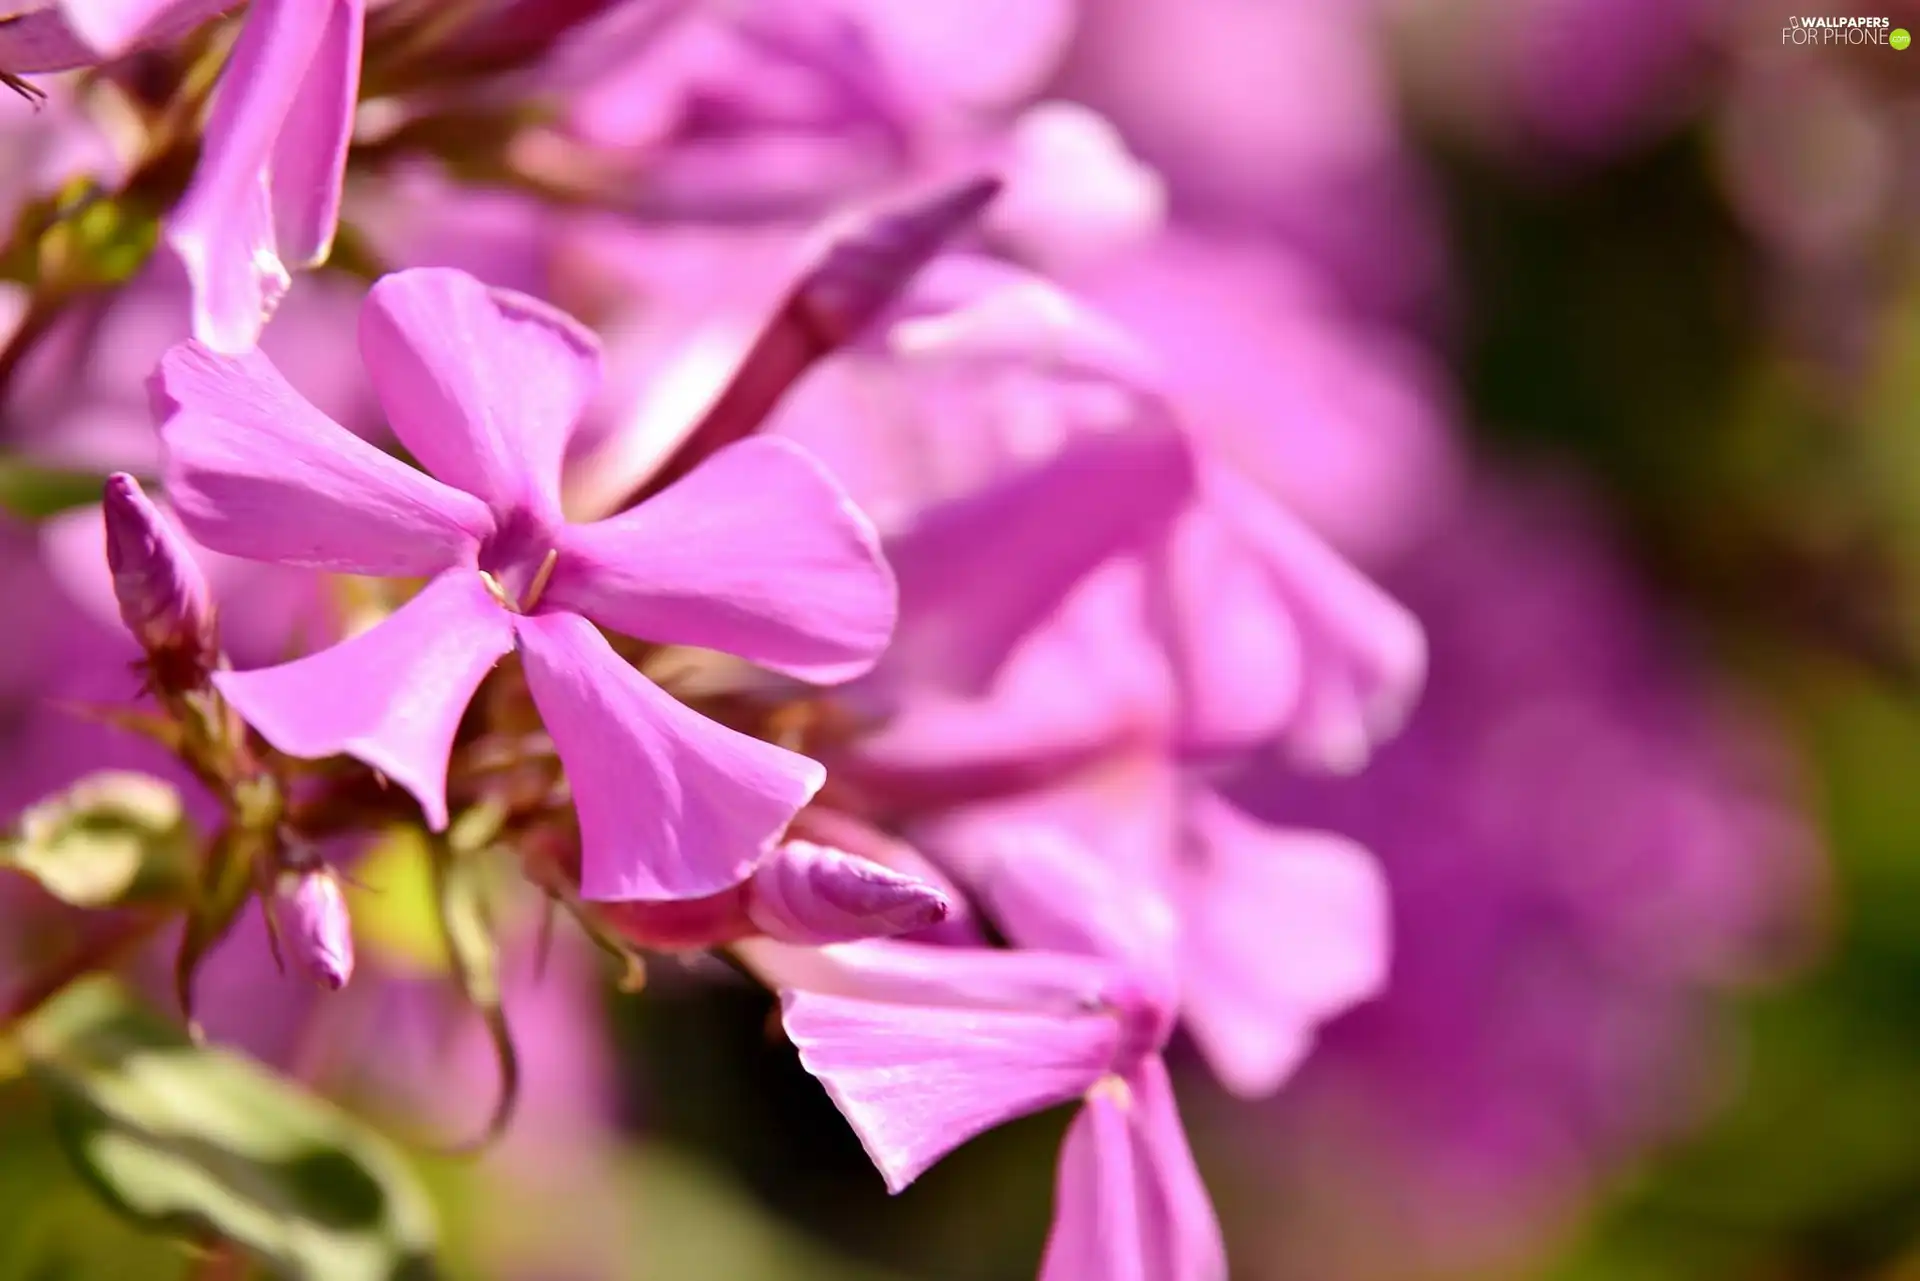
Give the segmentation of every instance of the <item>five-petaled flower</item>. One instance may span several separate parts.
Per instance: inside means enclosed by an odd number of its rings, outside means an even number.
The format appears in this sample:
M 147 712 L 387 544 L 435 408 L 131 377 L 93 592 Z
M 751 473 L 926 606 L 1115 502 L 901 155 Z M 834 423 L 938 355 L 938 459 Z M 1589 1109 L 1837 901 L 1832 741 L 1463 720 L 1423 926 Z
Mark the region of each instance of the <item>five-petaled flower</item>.
M 581 892 L 592 900 L 667 899 L 709 895 L 743 879 L 824 780 L 818 763 L 711 722 L 659 689 L 619 657 L 593 624 L 656 642 L 721 649 L 788 676 L 829 684 L 864 673 L 886 644 L 895 618 L 895 586 L 869 523 L 820 464 L 792 443 L 760 436 L 731 445 L 643 504 L 596 524 L 568 524 L 558 506 L 560 471 L 572 428 L 599 381 L 596 340 L 563 313 L 454 271 L 431 269 L 394 273 L 373 286 L 360 318 L 361 353 L 397 438 L 427 470 L 424 474 L 353 435 L 305 402 L 259 352 L 227 357 L 191 341 L 169 351 L 154 378 L 168 492 L 189 532 L 209 547 L 239 556 L 350 574 L 430 578 L 418 595 L 371 631 L 281 667 L 216 675 L 217 688 L 274 747 L 299 758 L 351 754 L 412 792 L 436 830 L 447 825 L 446 779 L 454 734 L 479 681 L 513 649 L 570 780 L 582 838 Z
M 884 941 L 841 944 L 810 951 L 759 939 L 740 948 L 745 963 L 782 990 L 783 1024 L 808 1071 L 821 1081 L 893 1192 L 898 1192 L 957 1145 L 1001 1123 L 1077 1098 L 1085 1103 L 1068 1130 L 1057 1173 L 1055 1211 L 1039 1281 L 1224 1281 L 1227 1271 L 1220 1229 L 1186 1140 L 1162 1054 L 1172 1027 L 1172 993 L 1160 975 L 1098 958 L 1044 950 L 1013 951 Z

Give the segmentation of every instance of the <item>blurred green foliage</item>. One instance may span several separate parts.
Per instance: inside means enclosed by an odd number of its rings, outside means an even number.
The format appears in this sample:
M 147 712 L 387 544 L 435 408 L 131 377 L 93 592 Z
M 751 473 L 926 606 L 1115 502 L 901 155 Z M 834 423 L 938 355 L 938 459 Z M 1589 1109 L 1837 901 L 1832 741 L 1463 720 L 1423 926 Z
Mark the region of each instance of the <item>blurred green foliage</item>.
M 20 520 L 38 521 L 71 509 L 99 502 L 105 480 L 105 474 L 96 470 L 58 467 L 35 463 L 16 457 L 0 455 L 0 511 Z
M 50 1093 L 56 1130 L 73 1162 L 104 1196 L 133 1218 L 211 1248 L 223 1240 L 252 1254 L 275 1276 L 300 1281 L 415 1281 L 432 1276 L 436 1231 L 432 1210 L 403 1154 L 341 1111 L 231 1051 L 193 1045 L 175 1025 L 146 1012 L 110 979 L 96 976 L 71 985 L 20 1024 L 16 1035 L 34 1076 Z
M 1794 345 L 1771 320 L 1761 289 L 1769 267 L 1722 206 L 1701 134 L 1687 134 L 1640 158 L 1570 182 L 1528 183 L 1456 159 L 1449 172 L 1472 314 L 1464 372 L 1484 452 L 1572 469 L 1598 485 L 1667 607 L 1755 700 L 1780 716 L 1808 768 L 1807 792 L 1831 858 L 1828 902 L 1806 904 L 1821 941 L 1786 985 L 1736 1002 L 1718 1092 L 1705 1129 L 1624 1173 L 1593 1215 L 1524 1274 L 1560 1281 L 1670 1281 L 1901 1278 L 1920 1275 L 1920 679 L 1920 279 L 1914 254 L 1893 257 L 1854 301 L 1871 317 L 1872 340 L 1856 362 L 1827 361 Z

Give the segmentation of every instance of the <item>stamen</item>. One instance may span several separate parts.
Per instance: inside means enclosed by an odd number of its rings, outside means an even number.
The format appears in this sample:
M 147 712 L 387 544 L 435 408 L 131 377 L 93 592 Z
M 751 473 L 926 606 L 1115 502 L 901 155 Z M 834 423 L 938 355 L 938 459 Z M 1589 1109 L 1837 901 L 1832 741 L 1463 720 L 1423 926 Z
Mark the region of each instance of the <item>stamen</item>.
M 12 90 L 27 100 L 37 112 L 48 99 L 47 93 L 37 86 L 10 73 L 0 71 L 0 84 Z
M 1087 1092 L 1087 1099 L 1105 1098 L 1123 1112 L 1130 1112 L 1134 1104 L 1133 1092 L 1124 1079 L 1116 1075 L 1108 1075 L 1096 1082 Z
M 480 576 L 488 592 L 499 604 L 511 611 L 517 612 L 515 604 L 510 600 L 501 584 L 489 571 L 480 570 Z
M 539 567 L 528 588 L 521 605 L 521 612 L 530 613 L 536 606 L 548 584 L 556 566 L 558 553 L 557 548 L 549 550 Z

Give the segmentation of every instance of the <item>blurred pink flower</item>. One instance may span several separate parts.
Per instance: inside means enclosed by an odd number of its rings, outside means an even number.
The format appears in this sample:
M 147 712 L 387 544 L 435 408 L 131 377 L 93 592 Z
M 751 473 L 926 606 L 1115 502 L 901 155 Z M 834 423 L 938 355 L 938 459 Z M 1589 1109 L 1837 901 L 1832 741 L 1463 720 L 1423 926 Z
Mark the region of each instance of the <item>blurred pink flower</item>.
M 1615 1165 L 1670 1132 L 1698 1107 L 1706 1082 L 1701 1005 L 1712 990 L 1771 962 L 1804 930 L 1817 886 L 1811 835 L 1790 808 L 1790 776 L 1763 726 L 1724 717 L 1572 491 L 1483 482 L 1438 539 L 1409 553 L 1388 577 L 1426 622 L 1434 649 L 1434 680 L 1418 716 L 1362 777 L 1331 782 L 1299 778 L 1270 760 L 1251 762 L 1223 788 L 1238 806 L 1267 821 L 1320 826 L 1366 843 L 1386 873 L 1397 930 L 1396 977 L 1382 997 L 1334 1025 L 1251 1151 L 1265 1169 L 1312 1187 L 1315 1205 L 1344 1205 L 1369 1222 L 1384 1196 L 1403 1208 L 1397 1258 L 1416 1240 L 1433 1256 L 1468 1266 L 1528 1241 Z M 1333 1254 L 1368 1242 L 1305 1239 L 1286 1222 L 1271 1237 L 1281 1276 L 1341 1276 Z M 1462 1010 L 1472 1010 L 1473 1035 L 1461 1036 Z
M 1393 84 L 1382 53 L 1378 4 L 1337 0 L 1271 4 L 1231 0 L 1131 0 L 1124 4 L 1083 4 L 1075 39 L 1054 92 L 1081 101 L 1113 122 L 1135 152 L 1165 177 L 1175 214 L 1199 226 L 1278 237 L 1336 286 L 1339 296 L 1370 314 L 1425 315 L 1444 285 L 1444 255 L 1429 208 L 1427 181 L 1399 133 Z
M 1124 328 L 1156 356 L 1192 434 L 1346 553 L 1368 564 L 1422 538 L 1453 504 L 1461 466 L 1451 434 L 1444 368 L 1403 332 L 1356 314 L 1309 260 L 1262 241 L 1177 226 L 1148 246 L 1067 277 L 1074 294 Z
M 1019 256 L 1054 264 L 1098 259 L 1153 232 L 1164 213 L 1164 195 L 1158 177 L 1129 154 L 1125 142 L 1097 113 L 1080 103 L 1031 101 L 1064 48 L 1077 7 L 1068 0 L 972 3 L 932 0 L 908 6 L 864 0 L 781 0 L 731 9 L 692 5 L 617 12 L 573 40 L 572 56 L 557 59 L 553 77 L 568 89 L 572 133 L 640 175 L 633 210 L 650 219 L 716 224 L 787 223 L 813 218 L 841 203 L 984 165 L 1001 174 L 1009 189 L 985 220 L 989 234 Z

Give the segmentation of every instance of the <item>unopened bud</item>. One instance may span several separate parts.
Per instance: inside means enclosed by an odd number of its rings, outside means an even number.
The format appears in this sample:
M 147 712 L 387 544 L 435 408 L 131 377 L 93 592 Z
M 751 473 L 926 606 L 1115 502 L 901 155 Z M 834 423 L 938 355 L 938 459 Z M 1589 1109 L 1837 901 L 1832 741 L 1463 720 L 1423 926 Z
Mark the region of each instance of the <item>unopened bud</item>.
M 819 261 L 798 287 L 796 301 L 813 328 L 835 343 L 843 343 L 868 324 L 947 243 L 974 222 L 1000 192 L 1003 183 L 996 175 L 973 175 L 864 216 L 840 229 L 826 246 Z
M 776 312 L 767 320 L 729 379 L 667 455 L 615 509 L 625 508 L 674 483 L 719 449 L 759 429 L 776 404 L 814 364 L 857 337 L 950 240 L 965 230 L 993 200 L 1003 185 L 997 176 L 981 174 L 961 178 L 878 211 L 865 212 L 830 228 Z
M 746 884 L 746 911 L 753 923 L 769 937 L 788 943 L 818 945 L 908 933 L 938 925 L 948 917 L 952 904 L 938 886 L 833 848 L 802 841 L 788 841 L 765 860 Z
M 217 644 L 211 593 L 204 576 L 179 532 L 163 517 L 132 476 L 117 472 L 106 480 L 103 503 L 107 558 L 122 619 L 148 654 L 162 683 L 177 687 L 197 686 L 217 663 Z
M 340 990 L 349 980 L 355 963 L 350 917 L 337 878 L 327 869 L 284 872 L 276 884 L 273 909 L 282 945 L 316 982 L 332 990 Z

